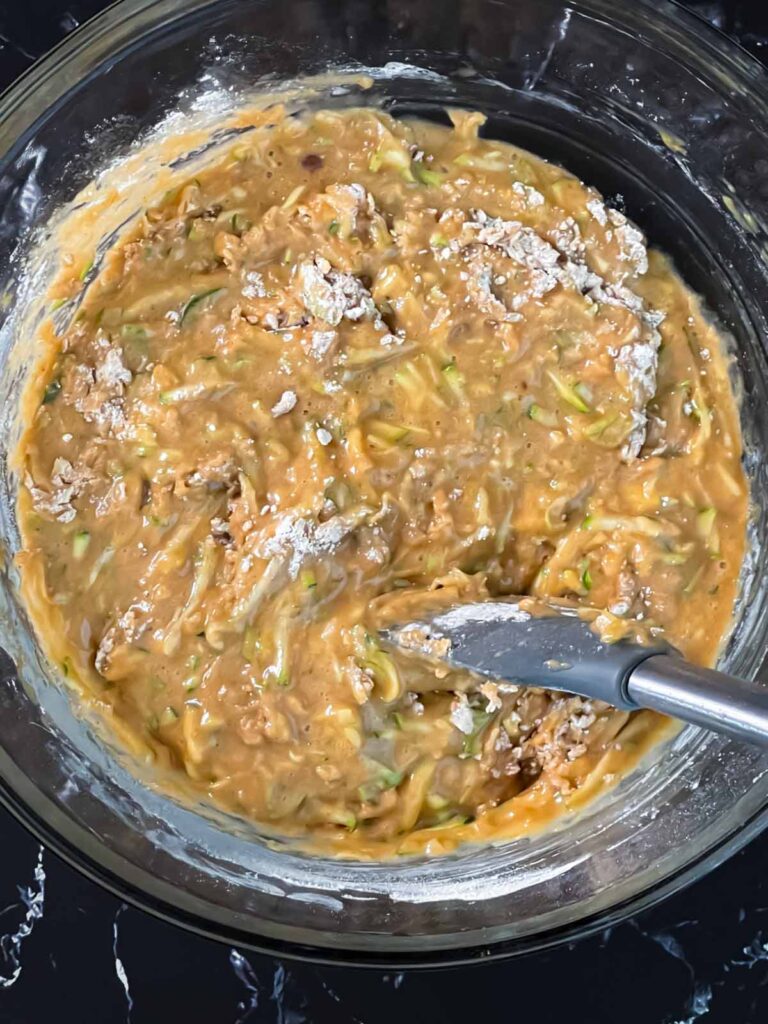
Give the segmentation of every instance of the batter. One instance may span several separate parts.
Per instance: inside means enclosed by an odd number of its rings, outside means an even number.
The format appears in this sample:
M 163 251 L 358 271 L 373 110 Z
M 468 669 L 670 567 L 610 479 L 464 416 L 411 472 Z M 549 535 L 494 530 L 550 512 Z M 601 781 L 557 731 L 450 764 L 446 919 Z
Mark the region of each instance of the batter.
M 479 138 L 482 115 L 454 111 L 452 128 L 353 110 L 282 118 L 243 137 L 221 161 L 147 208 L 137 231 L 107 255 L 65 331 L 42 338 L 41 367 L 29 393 L 19 508 L 24 588 L 33 622 L 49 654 L 130 741 L 215 803 L 278 831 L 307 837 L 320 848 L 354 856 L 444 851 L 463 841 L 513 836 L 584 804 L 625 772 L 669 725 L 650 711 L 631 716 L 594 701 L 490 682 L 476 690 L 458 672 L 436 689 L 377 642 L 381 624 L 412 619 L 421 604 L 512 594 L 568 599 L 597 610 L 605 637 L 621 637 L 633 622 L 701 664 L 712 664 L 730 621 L 743 554 L 747 499 L 737 414 L 719 338 L 691 293 L 625 216 L 561 168 L 507 145 Z M 94 270 L 79 256 L 56 287 L 57 306 L 73 297 Z

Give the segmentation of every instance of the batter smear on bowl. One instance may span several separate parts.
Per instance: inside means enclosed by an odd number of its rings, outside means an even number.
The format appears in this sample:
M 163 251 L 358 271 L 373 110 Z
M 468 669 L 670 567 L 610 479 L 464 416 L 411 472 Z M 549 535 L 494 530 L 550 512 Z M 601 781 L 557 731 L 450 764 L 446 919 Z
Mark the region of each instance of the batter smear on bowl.
M 423 685 L 421 669 L 381 648 L 376 630 L 387 621 L 409 621 L 420 606 L 509 594 L 569 599 L 598 610 L 603 634 L 618 638 L 637 623 L 699 663 L 712 663 L 729 626 L 744 549 L 747 500 L 737 413 L 719 337 L 690 292 L 627 217 L 562 169 L 515 148 L 479 138 L 480 114 L 452 113 L 453 129 L 352 109 L 281 118 L 246 135 L 217 162 L 146 210 L 139 227 L 93 270 L 81 255 L 57 286 L 58 301 L 69 299 L 93 276 L 82 303 L 58 336 L 49 326 L 39 371 L 29 389 L 19 502 L 24 590 L 34 624 L 49 655 L 131 741 L 212 801 L 282 833 L 307 836 L 320 848 L 358 856 L 447 851 L 460 842 L 520 834 L 581 806 L 625 772 L 670 726 L 651 711 L 632 715 L 575 696 L 487 683 L 474 693 L 458 671 Z

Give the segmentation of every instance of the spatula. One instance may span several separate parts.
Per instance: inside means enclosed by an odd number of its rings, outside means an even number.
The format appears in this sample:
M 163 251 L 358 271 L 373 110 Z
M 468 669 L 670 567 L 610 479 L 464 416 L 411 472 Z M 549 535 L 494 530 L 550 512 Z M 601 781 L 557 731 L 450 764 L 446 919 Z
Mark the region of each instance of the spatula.
M 668 645 L 646 646 L 631 642 L 604 643 L 577 609 L 552 607 L 545 615 L 533 614 L 521 607 L 520 598 L 457 605 L 419 621 L 382 630 L 381 637 L 388 644 L 473 673 L 480 677 L 567 692 L 605 701 L 625 711 L 648 708 L 745 741 L 768 746 L 768 687 L 692 664 Z

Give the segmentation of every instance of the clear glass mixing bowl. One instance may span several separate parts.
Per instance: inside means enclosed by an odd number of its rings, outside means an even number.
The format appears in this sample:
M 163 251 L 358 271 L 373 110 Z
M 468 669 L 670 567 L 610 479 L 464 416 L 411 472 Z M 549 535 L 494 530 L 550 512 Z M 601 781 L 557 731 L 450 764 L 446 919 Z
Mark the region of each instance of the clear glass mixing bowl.
M 78 31 L 15 85 L 0 101 L 0 518 L 2 563 L 0 642 L 6 651 L 0 684 L 0 797 L 35 833 L 77 867 L 126 898 L 160 915 L 233 943 L 319 960 L 416 965 L 518 953 L 573 938 L 648 905 L 709 870 L 768 824 L 768 753 L 686 728 L 588 811 L 545 834 L 435 860 L 353 863 L 306 857 L 285 844 L 265 842 L 254 827 L 207 809 L 184 806 L 152 788 L 149 770 L 112 746 L 41 657 L 16 592 L 14 482 L 7 458 L 18 434 L 18 400 L 41 312 L 40 296 L 59 263 L 53 227 L 75 195 L 106 166 L 139 148 L 148 131 L 162 121 L 167 133 L 191 117 L 211 146 L 190 159 L 206 160 L 221 143 L 226 110 L 298 76 L 366 67 L 373 80 L 369 89 L 327 81 L 296 104 L 379 103 L 391 111 L 439 117 L 446 104 L 481 109 L 489 115 L 487 131 L 562 163 L 618 202 L 669 254 L 732 335 L 736 374 L 743 389 L 743 425 L 754 512 L 736 627 L 722 661 L 728 669 L 751 677 L 761 673 L 768 629 L 766 548 L 768 417 L 766 346 L 768 302 L 768 81 L 757 63 L 683 10 L 658 0 L 389 0 L 385 3 L 325 0 L 219 0 L 124 0 Z M 133 212 L 115 203 L 112 228 Z

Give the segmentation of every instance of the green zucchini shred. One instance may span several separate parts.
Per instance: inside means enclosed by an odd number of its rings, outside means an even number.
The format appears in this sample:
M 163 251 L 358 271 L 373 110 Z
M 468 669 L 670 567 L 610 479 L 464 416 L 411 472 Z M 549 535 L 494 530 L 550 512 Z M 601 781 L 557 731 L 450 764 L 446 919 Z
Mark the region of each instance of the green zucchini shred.
M 438 187 L 444 182 L 446 175 L 433 170 L 425 166 L 419 161 L 413 161 L 411 165 L 412 173 L 419 182 L 425 186 Z
M 62 389 L 62 383 L 60 378 L 55 378 L 49 381 L 44 390 L 41 404 L 46 405 L 54 401 L 60 393 Z
M 245 661 L 252 663 L 255 659 L 255 657 L 261 648 L 261 644 L 258 632 L 254 627 L 250 626 L 245 629 L 242 645 L 242 655 Z
M 360 799 L 364 802 L 370 802 L 374 800 L 382 793 L 390 789 L 396 788 L 402 782 L 404 775 L 403 771 L 393 770 L 381 765 L 381 769 L 375 778 L 370 780 L 359 787 L 358 792 Z
M 717 510 L 711 506 L 698 511 L 696 522 L 696 528 L 699 535 L 705 542 L 705 546 L 707 551 L 710 555 L 715 556 L 719 554 L 720 547 L 719 542 L 719 535 L 716 526 Z
M 561 398 L 580 412 L 585 413 L 590 412 L 590 407 L 579 392 L 577 390 L 578 384 L 575 386 L 568 383 L 558 374 L 555 371 L 547 370 L 547 375 L 553 384 L 558 394 Z
M 227 289 L 217 287 L 191 296 L 184 305 L 180 313 L 179 326 L 183 325 L 191 313 L 197 308 L 206 300 L 220 294 Z
M 581 584 L 584 590 L 588 592 L 592 589 L 593 582 L 588 561 L 587 559 L 583 559 L 580 564 L 580 568 L 581 572 L 580 577 Z
M 381 699 L 388 703 L 398 698 L 403 690 L 399 671 L 393 658 L 381 649 L 374 637 L 367 635 L 365 643 L 365 656 L 362 662 L 362 667 L 370 673 L 381 692 Z
M 477 754 L 479 746 L 479 740 L 487 725 L 494 716 L 492 713 L 478 709 L 472 709 L 473 728 L 471 733 L 464 736 L 460 758 L 467 758 L 472 757 Z
M 313 589 L 317 587 L 317 579 L 314 571 L 310 569 L 306 569 L 301 572 L 300 577 L 300 581 L 303 588 L 307 590 Z
M 72 546 L 73 557 L 77 560 L 81 560 L 84 556 L 90 544 L 91 538 L 89 531 L 85 530 L 79 530 L 74 534 Z
M 179 713 L 170 705 L 164 708 L 159 717 L 159 726 L 166 726 L 174 724 L 179 718 Z
M 412 170 L 410 157 L 398 143 L 394 142 L 388 146 L 381 144 L 374 153 L 369 162 L 369 170 L 373 173 L 378 173 L 382 168 L 395 170 L 399 172 L 406 182 L 412 183 L 416 180 Z
M 455 357 L 440 369 L 443 377 L 451 391 L 459 398 L 464 398 L 464 393 L 465 377 L 459 370 L 456 361 Z
M 536 403 L 532 403 L 528 408 L 527 413 L 528 418 L 544 426 L 551 427 L 556 427 L 558 422 L 555 414 Z

